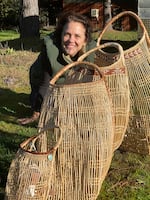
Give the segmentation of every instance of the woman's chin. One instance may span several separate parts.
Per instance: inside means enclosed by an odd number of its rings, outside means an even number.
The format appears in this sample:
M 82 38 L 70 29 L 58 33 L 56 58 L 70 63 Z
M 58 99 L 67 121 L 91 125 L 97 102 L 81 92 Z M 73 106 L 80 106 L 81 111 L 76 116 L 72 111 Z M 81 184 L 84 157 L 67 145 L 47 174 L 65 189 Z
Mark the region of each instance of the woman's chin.
M 77 53 L 75 50 L 71 49 L 65 49 L 67 55 L 71 56 L 69 57 L 74 57 Z
M 76 52 L 67 52 L 67 53 L 70 57 L 74 57 L 76 54 Z

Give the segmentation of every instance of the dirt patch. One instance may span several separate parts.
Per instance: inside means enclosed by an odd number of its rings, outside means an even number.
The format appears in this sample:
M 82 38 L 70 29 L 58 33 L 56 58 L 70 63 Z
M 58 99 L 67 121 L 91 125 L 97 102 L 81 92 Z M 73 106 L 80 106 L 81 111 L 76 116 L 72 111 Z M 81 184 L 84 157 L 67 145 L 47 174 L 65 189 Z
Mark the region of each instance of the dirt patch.
M 5 54 L 6 52 L 5 50 L 4 52 L 0 54 L 0 72 L 1 70 L 0 77 L 0 87 L 5 88 L 6 88 L 19 92 L 23 92 L 28 93 L 30 92 L 29 73 L 30 66 L 32 65 L 37 58 L 39 54 L 39 53 L 32 52 L 28 51 L 14 51 L 9 54 Z
M 3 66 L 17 66 L 15 67 L 19 66 L 30 67 L 32 64 L 36 59 L 39 53 L 35 52 L 25 51 L 15 51 L 9 54 L 7 54 L 4 52 L 0 54 L 0 65 Z

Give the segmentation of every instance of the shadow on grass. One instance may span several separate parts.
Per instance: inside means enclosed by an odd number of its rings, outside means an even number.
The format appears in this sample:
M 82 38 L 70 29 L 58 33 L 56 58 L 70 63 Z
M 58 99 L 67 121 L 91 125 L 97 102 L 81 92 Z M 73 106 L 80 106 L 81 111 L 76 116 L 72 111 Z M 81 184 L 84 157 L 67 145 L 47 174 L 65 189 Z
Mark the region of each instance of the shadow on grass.
M 41 49 L 43 39 L 42 39 L 38 37 L 33 37 L 35 38 L 29 38 L 19 39 L 21 38 L 10 40 L 2 41 L 0 47 L 3 48 L 13 48 L 15 50 L 29 50 L 33 52 L 39 52 Z
M 4 198 L 4 192 L 2 191 L 0 191 L 0 199 L 3 200 Z
M 119 43 L 122 47 L 125 51 L 126 50 L 136 45 L 138 41 L 134 40 L 130 41 L 126 41 L 116 40 L 102 40 L 101 44 L 107 43 L 108 42 L 112 42 Z
M 30 116 L 31 114 L 31 109 L 29 103 L 29 94 L 21 93 L 17 93 L 9 89 L 0 88 L 0 199 L 4 199 L 4 191 L 7 178 L 7 176 L 10 164 L 16 153 L 19 147 L 19 144 L 26 139 L 26 138 L 35 133 L 35 130 L 31 129 L 36 126 L 34 125 L 24 126 L 20 126 L 17 121 L 18 118 L 23 117 Z
M 18 118 L 21 117 L 30 116 L 31 114 L 31 109 L 29 99 L 29 94 L 21 93 L 17 93 L 9 89 L 0 88 L 0 119 L 7 122 L 12 122 L 11 118 L 12 119 L 14 117 Z M 4 120 L 3 118 L 4 116 Z
M 1 180 L 0 184 L 3 188 L 5 186 L 8 170 L 12 159 L 13 159 L 19 147 L 19 144 L 24 140 L 28 137 L 27 136 L 19 135 L 16 133 L 11 134 L 13 133 L 4 132 L 0 130 L 0 159 L 0 176 Z

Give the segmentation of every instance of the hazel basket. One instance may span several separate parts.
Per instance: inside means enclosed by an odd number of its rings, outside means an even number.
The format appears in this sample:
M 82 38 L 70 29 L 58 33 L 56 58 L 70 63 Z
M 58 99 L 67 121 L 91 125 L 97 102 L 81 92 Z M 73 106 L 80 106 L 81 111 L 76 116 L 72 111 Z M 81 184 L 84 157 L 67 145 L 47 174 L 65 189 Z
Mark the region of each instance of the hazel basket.
M 61 142 L 62 136 L 59 128 L 54 128 L 46 130 L 44 128 L 43 131 L 39 133 L 39 135 L 31 137 L 21 143 L 17 153 L 10 166 L 7 179 L 5 196 L 5 200 L 47 200 L 50 190 L 50 186 L 49 188 L 50 183 L 53 178 L 54 163 L 57 150 Z
M 50 187 L 52 192 L 49 195 L 49 200 L 56 200 L 61 199 L 66 200 L 70 199 L 75 200 L 95 200 L 100 192 L 101 186 L 106 176 L 112 160 L 113 152 L 113 147 L 114 128 L 112 110 L 112 104 L 104 79 L 97 65 L 87 62 L 81 62 L 77 61 L 66 66 L 58 72 L 50 82 L 50 84 L 43 102 L 39 123 L 39 128 L 51 126 L 54 123 L 60 127 L 62 131 L 62 142 L 57 153 L 57 162 L 55 162 L 55 168 L 53 181 L 51 183 Z M 72 69 L 77 69 L 77 74 L 81 70 L 85 71 L 79 75 L 86 77 L 86 73 L 92 73 L 96 70 L 100 80 L 87 80 L 83 78 L 84 81 L 71 82 L 67 76 L 65 82 L 61 84 L 56 83 L 59 78 Z
M 128 16 L 132 17 L 135 20 L 142 31 L 142 36 L 137 42 L 137 43 L 129 47 L 124 49 L 125 62 L 127 69 L 129 79 L 130 97 L 130 110 L 129 121 L 126 133 L 123 141 L 120 147 L 121 150 L 130 151 L 142 154 L 150 154 L 150 89 L 149 85 L 150 81 L 150 39 L 148 35 L 147 31 L 142 21 L 134 12 L 130 11 L 125 11 L 120 13 L 114 17 L 112 19 L 106 26 L 100 34 L 98 38 L 97 45 L 100 45 L 102 38 L 108 29 L 110 31 L 109 27 L 112 26 L 113 23 L 123 19 L 123 17 Z M 119 35 L 118 31 L 115 33 Z
M 111 95 L 113 108 L 114 120 L 115 127 L 114 136 L 113 146 L 114 150 L 118 149 L 122 142 L 127 128 L 129 117 L 130 100 L 129 91 L 129 87 L 127 70 L 125 64 L 123 48 L 117 43 L 109 42 L 111 43 L 106 43 L 102 45 L 100 45 L 90 50 L 81 56 L 80 56 L 78 60 L 81 61 L 83 60 L 90 55 L 94 53 L 94 57 L 95 57 L 94 63 L 98 65 L 100 69 L 104 76 L 106 83 L 107 87 L 109 90 Z M 96 72 L 93 77 L 93 80 L 97 78 Z

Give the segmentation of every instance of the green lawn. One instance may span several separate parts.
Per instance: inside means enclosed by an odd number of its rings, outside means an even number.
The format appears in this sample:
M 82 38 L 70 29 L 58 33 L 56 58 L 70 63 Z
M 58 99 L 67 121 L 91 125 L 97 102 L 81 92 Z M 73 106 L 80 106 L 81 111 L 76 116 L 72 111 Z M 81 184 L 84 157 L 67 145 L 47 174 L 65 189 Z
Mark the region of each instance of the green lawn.
M 3 41 L 11 40 L 19 38 L 20 34 L 16 31 L 10 30 L 2 30 L 4 31 L 0 31 L 0 42 Z

